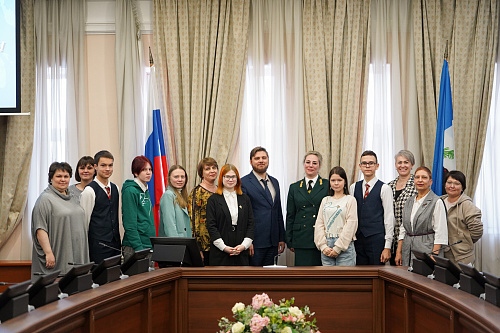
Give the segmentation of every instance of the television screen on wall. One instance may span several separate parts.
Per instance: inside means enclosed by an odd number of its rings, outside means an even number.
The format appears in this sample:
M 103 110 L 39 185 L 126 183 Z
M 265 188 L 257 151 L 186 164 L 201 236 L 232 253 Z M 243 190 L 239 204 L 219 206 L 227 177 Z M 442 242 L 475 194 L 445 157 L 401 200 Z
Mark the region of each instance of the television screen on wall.
M 21 113 L 21 100 L 20 81 L 21 77 L 20 56 L 20 0 L 0 0 L 0 114 L 11 113 Z

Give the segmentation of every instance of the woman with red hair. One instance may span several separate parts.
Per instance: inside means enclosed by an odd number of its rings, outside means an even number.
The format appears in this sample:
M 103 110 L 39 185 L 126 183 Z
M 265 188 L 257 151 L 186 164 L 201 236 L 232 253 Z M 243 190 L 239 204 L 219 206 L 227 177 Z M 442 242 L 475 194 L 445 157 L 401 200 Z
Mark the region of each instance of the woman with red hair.
M 122 244 L 123 248 L 124 260 L 126 260 L 130 257 L 137 251 L 152 248 L 150 237 L 156 236 L 153 211 L 147 183 L 151 180 L 152 174 L 152 163 L 146 156 L 136 156 L 132 162 L 131 169 L 134 179 L 129 179 L 125 181 L 122 187 L 122 218 L 124 230 L 124 234 Z
M 213 266 L 245 266 L 249 265 L 249 253 L 248 249 L 252 244 L 254 236 L 254 224 L 253 215 L 250 198 L 241 192 L 241 182 L 237 168 L 233 165 L 227 164 L 222 167 L 219 178 L 217 191 L 209 198 L 207 204 L 206 223 L 209 234 L 212 241 L 210 251 L 210 264 Z

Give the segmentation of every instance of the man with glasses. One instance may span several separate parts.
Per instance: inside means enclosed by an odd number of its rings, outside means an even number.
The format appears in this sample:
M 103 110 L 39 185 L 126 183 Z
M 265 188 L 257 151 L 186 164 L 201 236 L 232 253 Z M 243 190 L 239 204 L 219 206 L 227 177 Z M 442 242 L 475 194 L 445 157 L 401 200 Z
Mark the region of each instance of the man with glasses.
M 391 255 L 390 251 L 393 237 L 395 221 L 393 207 L 393 197 L 391 188 L 376 178 L 375 173 L 379 166 L 376 154 L 372 151 L 368 150 L 362 153 L 359 166 L 365 178 L 355 183 L 350 186 L 350 194 L 356 198 L 358 209 L 358 227 L 355 244 L 357 265 L 382 265 L 389 261 Z

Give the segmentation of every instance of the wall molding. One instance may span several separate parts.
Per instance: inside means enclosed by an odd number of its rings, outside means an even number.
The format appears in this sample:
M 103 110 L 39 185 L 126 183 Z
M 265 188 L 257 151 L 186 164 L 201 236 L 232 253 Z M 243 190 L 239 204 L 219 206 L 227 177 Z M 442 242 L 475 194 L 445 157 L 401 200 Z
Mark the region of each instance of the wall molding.
M 86 0 L 86 17 L 85 32 L 87 35 L 100 34 L 115 34 L 115 0 Z M 141 33 L 146 34 L 151 34 L 153 29 L 152 23 L 153 15 L 153 7 L 152 0 L 137 0 L 141 17 Z

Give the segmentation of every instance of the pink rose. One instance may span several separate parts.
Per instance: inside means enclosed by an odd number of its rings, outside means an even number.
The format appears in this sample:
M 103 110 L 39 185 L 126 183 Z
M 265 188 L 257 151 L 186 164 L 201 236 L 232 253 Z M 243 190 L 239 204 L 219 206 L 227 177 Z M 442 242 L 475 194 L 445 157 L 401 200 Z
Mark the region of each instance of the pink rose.
M 294 323 L 298 320 L 298 318 L 293 316 L 290 314 L 287 316 L 282 316 L 282 320 L 285 321 L 291 322 Z
M 254 314 L 250 322 L 250 329 L 252 333 L 260 333 L 262 329 L 268 325 L 270 321 L 271 320 L 267 317 L 263 317 L 258 314 Z
M 259 309 L 263 306 L 270 307 L 274 304 L 273 303 L 272 301 L 266 293 L 264 293 L 260 295 L 256 294 L 252 299 L 252 307 L 255 309 Z

